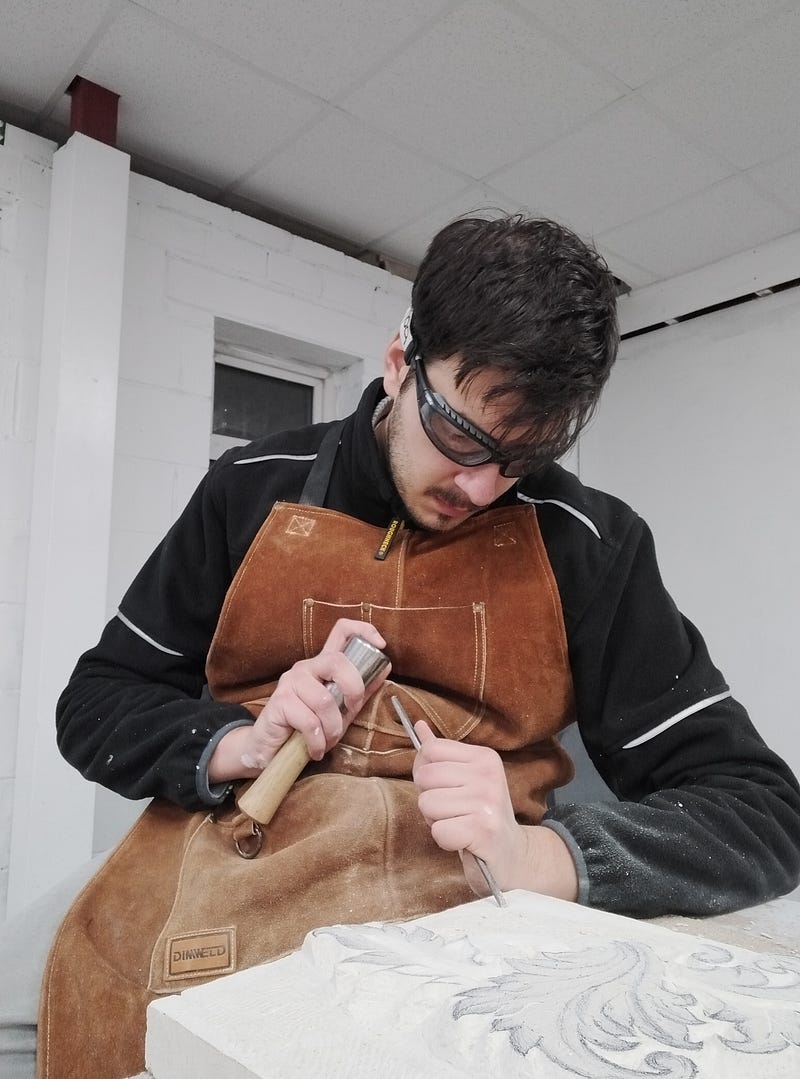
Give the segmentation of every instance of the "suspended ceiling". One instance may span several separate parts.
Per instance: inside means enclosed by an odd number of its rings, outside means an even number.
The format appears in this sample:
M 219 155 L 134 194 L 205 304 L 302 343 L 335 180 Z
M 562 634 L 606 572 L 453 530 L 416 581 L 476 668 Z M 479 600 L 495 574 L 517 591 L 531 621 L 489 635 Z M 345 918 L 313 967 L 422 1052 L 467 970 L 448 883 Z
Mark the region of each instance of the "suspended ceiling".
M 520 210 L 556 217 L 595 241 L 619 278 L 638 289 L 800 230 L 800 3 L 770 0 L 213 0 L 0 0 L 0 118 L 63 142 L 69 133 L 69 84 L 78 75 L 120 94 L 118 143 L 140 171 L 402 270 L 417 264 L 433 231 L 455 216 L 474 209 Z

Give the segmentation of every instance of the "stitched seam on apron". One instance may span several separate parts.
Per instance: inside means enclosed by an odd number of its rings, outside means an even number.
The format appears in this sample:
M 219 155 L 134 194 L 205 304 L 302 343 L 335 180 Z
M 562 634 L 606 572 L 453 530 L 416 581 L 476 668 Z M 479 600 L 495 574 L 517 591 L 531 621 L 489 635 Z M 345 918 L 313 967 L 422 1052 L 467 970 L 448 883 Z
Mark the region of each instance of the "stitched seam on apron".
M 485 604 L 481 601 L 472 603 L 474 652 L 473 678 L 474 694 L 476 705 L 471 714 L 466 717 L 463 724 L 452 733 L 453 740 L 461 740 L 479 724 L 485 713 L 486 704 L 484 698 L 487 656 L 486 647 Z
M 335 603 L 310 597 L 304 597 L 302 601 L 302 633 L 305 658 L 309 658 L 317 654 L 323 645 L 314 645 L 314 616 L 318 607 L 334 612 L 337 608 L 344 612 L 336 617 L 353 619 L 357 617 L 372 624 L 372 604 L 362 601 L 358 604 L 354 603 Z
M 486 638 L 485 615 L 485 604 L 481 602 L 473 603 L 473 611 L 476 642 L 476 656 L 475 679 L 478 685 L 478 699 L 483 702 L 485 688 L 486 668 Z M 479 653 L 482 658 L 479 673 L 477 666 Z M 477 647 L 478 640 L 483 647 Z
M 314 602 L 312 598 L 303 598 L 303 644 L 304 654 L 306 658 L 310 657 L 313 638 L 313 624 Z
M 410 537 L 407 533 L 401 536 L 397 560 L 397 564 L 395 586 L 395 608 L 401 607 L 402 590 L 404 578 L 407 550 Z
M 395 683 L 399 689 L 409 696 L 434 724 L 438 730 L 441 730 L 441 720 L 437 712 L 415 693 L 412 687 Z
M 389 758 L 396 755 L 408 753 L 408 746 L 403 746 L 382 750 L 376 750 L 352 745 L 341 741 L 337 746 L 347 750 L 349 754 L 356 755 L 360 754 L 364 756 Z M 402 778 L 397 776 L 387 777 L 375 777 L 369 776 L 363 778 Z M 344 773 L 333 772 L 329 774 L 350 774 Z
M 158 989 L 154 987 L 155 973 L 153 969 L 156 947 L 161 951 L 161 965 L 159 979 L 162 983 L 167 980 L 163 976 L 163 945 L 165 941 L 167 928 L 174 914 L 182 889 L 187 858 L 190 849 L 201 830 L 210 820 L 212 814 L 208 814 L 200 823 L 187 842 L 184 850 L 172 905 L 159 935 L 151 953 L 150 971 L 147 989 L 151 992 L 160 994 L 176 992 L 174 987 Z
M 443 727 L 442 720 L 438 712 L 416 693 L 413 687 L 399 683 L 391 683 L 397 685 L 400 690 L 413 700 L 416 704 L 434 724 L 437 730 L 441 732 Z M 462 726 L 453 735 L 453 740 L 460 740 L 477 726 L 482 717 L 485 706 L 482 701 L 480 708 L 473 711 L 467 718 Z

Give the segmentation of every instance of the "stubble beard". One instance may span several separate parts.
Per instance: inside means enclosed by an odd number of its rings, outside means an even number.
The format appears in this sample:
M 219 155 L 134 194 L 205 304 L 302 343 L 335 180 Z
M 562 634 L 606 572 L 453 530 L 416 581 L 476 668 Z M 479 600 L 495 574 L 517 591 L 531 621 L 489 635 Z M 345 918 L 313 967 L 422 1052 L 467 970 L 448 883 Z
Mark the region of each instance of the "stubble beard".
M 413 471 L 413 462 L 407 448 L 407 441 L 403 435 L 401 417 L 397 408 L 393 407 L 385 419 L 385 442 L 387 463 L 392 480 L 405 507 L 409 523 L 424 530 L 442 532 L 452 530 L 462 524 L 466 517 L 454 518 L 434 511 L 429 514 L 430 519 L 424 519 L 417 514 L 411 502 L 408 477 Z M 432 486 L 421 491 L 419 498 L 432 498 L 474 514 L 479 509 L 461 495 L 448 488 Z

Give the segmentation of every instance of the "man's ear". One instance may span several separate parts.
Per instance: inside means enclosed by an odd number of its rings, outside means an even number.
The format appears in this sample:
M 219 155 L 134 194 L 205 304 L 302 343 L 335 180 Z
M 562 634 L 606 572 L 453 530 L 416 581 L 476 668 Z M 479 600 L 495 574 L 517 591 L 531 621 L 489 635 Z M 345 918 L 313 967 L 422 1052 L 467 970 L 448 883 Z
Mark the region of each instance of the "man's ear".
M 384 388 L 387 395 L 393 399 L 397 398 L 401 384 L 409 372 L 399 334 L 395 334 L 386 348 L 384 364 Z

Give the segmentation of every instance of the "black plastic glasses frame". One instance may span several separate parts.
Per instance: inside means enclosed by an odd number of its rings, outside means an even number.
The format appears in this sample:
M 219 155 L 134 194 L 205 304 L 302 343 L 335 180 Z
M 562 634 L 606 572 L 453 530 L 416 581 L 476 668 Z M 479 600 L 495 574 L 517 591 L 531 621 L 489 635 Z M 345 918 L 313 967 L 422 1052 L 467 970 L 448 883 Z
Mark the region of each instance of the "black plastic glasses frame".
M 419 353 L 413 353 L 408 361 L 416 380 L 418 410 L 423 430 L 436 449 L 449 459 L 465 467 L 475 467 L 488 463 L 497 463 L 501 475 L 508 478 L 518 478 L 532 471 L 532 455 L 529 449 L 525 456 L 516 456 L 505 451 L 497 441 L 469 421 L 449 405 L 442 395 L 432 390 L 426 376 L 423 362 Z M 463 443 L 463 449 L 451 444 L 446 437 L 449 432 Z M 441 428 L 442 420 L 447 426 Z

